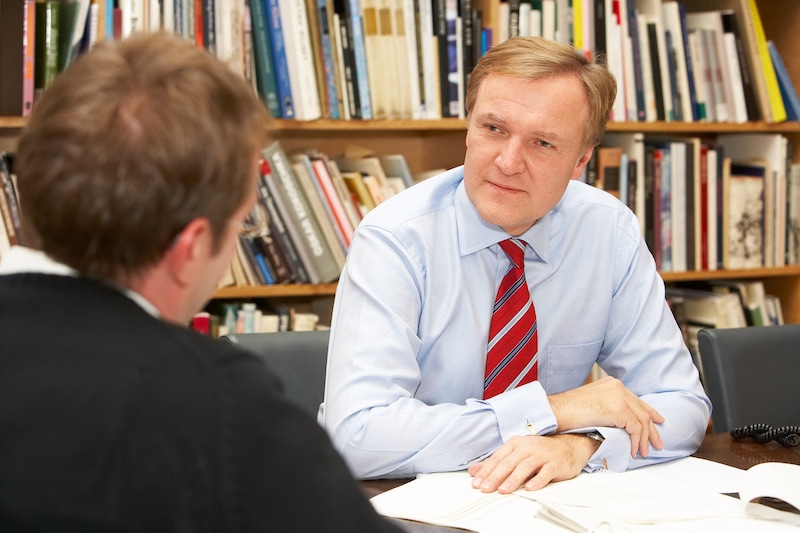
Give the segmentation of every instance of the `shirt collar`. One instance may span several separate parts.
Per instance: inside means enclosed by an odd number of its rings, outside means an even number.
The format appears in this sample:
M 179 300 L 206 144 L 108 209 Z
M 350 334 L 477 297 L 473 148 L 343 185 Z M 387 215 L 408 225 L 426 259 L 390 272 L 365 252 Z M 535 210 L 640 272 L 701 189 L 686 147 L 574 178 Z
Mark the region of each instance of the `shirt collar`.
M 21 246 L 12 246 L 0 262 L 0 275 L 27 273 L 34 273 L 74 277 L 79 277 L 80 273 L 76 270 L 47 256 L 44 252 Z M 109 284 L 127 296 L 154 317 L 160 317 L 160 313 L 152 303 L 138 293 L 118 284 Z
M 468 197 L 462 180 L 455 191 L 455 213 L 459 235 L 459 245 L 462 255 L 468 255 L 477 251 L 491 246 L 510 237 L 508 233 L 498 226 L 488 223 L 480 217 L 477 210 Z M 526 242 L 542 261 L 547 262 L 547 248 L 551 211 L 538 220 L 534 225 L 518 237 Z

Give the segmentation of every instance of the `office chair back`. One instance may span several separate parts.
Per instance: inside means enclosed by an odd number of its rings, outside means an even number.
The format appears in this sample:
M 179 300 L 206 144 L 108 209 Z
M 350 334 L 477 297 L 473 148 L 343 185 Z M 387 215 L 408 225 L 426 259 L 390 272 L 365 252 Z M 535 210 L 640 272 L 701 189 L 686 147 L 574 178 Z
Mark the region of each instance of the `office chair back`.
M 237 345 L 261 357 L 283 382 L 288 399 L 296 404 L 316 418 L 319 406 L 323 402 L 327 359 L 329 331 L 325 330 L 309 331 L 236 334 L 225 335 L 220 338 Z
M 800 383 L 800 325 L 783 325 L 724 329 L 704 329 L 697 332 L 705 389 L 712 403 L 712 428 L 714 432 L 727 432 L 735 428 L 752 424 L 768 424 L 774 427 L 794 425 L 800 425 L 800 400 L 796 394 Z

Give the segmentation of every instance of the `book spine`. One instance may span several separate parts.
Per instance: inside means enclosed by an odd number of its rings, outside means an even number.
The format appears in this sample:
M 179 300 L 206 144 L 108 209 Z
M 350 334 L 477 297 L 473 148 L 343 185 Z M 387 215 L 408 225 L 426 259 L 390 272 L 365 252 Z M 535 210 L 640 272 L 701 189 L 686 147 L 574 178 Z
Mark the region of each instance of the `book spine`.
M 203 0 L 203 7 L 204 11 L 203 22 L 203 30 L 204 46 L 206 50 L 215 55 L 217 52 L 217 24 L 215 8 L 215 2 L 218 0 Z
M 333 54 L 334 54 L 331 33 L 333 30 L 330 24 L 330 15 L 328 12 L 328 4 L 327 0 L 316 0 L 317 13 L 321 51 L 322 61 L 324 72 L 325 85 L 327 93 L 328 112 L 331 119 L 337 119 L 341 118 L 336 78 L 336 73 Z
M 359 0 L 348 0 L 350 19 L 350 28 L 352 39 L 353 50 L 356 64 L 356 74 L 361 111 L 361 118 L 366 120 L 374 118 L 372 112 L 368 70 L 360 4 Z
M 36 2 L 33 0 L 25 0 L 24 6 L 23 27 L 23 54 L 22 77 L 22 102 L 21 115 L 28 116 L 32 109 L 34 100 L 35 78 L 35 58 Z
M 339 270 L 317 222 L 314 218 L 307 200 L 299 186 L 288 158 L 279 144 L 275 142 L 264 150 L 264 154 L 269 162 L 280 191 L 289 208 L 290 213 L 296 225 L 303 243 L 309 253 L 310 259 L 319 276 L 319 283 L 332 282 L 338 278 Z
M 281 118 L 288 119 L 295 119 L 295 109 L 289 73 L 289 68 L 284 44 L 283 31 L 278 0 L 264 0 L 266 12 L 268 19 L 268 33 L 272 50 L 277 84 L 279 102 L 281 113 Z
M 442 118 L 451 117 L 449 103 L 450 95 L 449 91 L 448 78 L 449 71 L 448 66 L 449 62 L 448 53 L 447 31 L 446 8 L 446 0 L 432 0 L 432 6 L 433 27 L 437 49 L 438 66 L 438 70 L 437 74 L 438 78 L 438 104 Z
M 269 265 L 276 284 L 283 284 L 293 282 L 293 277 L 292 270 L 286 260 L 272 235 L 269 231 L 265 231 L 252 240 L 266 259 Z
M 262 0 L 247 0 L 251 11 L 251 15 L 253 50 L 255 62 L 256 83 L 259 94 L 274 118 L 282 118 L 282 113 L 279 101 L 277 78 L 273 63 L 273 56 L 267 26 L 267 17 Z
M 432 9 L 434 4 L 430 1 L 420 0 L 419 5 L 418 43 L 420 60 L 420 77 L 421 91 L 420 96 L 422 107 L 422 118 L 429 119 L 441 118 L 437 86 L 438 72 L 435 67 L 437 51 L 433 39 L 435 35 L 433 15 Z
M 282 215 L 268 187 L 266 175 L 271 172 L 266 161 L 261 160 L 261 182 L 259 186 L 260 198 L 268 213 L 269 234 L 274 237 L 274 241 L 280 253 L 291 272 L 291 278 L 286 282 L 309 283 L 309 278 L 287 228 L 284 223 Z
M 741 79 L 747 113 L 748 120 L 755 121 L 760 117 L 753 79 L 747 63 L 747 55 L 744 42 L 738 28 L 735 14 L 731 11 L 727 11 L 722 13 L 723 30 L 727 33 L 731 33 L 735 41 Z
M 343 91 L 346 96 L 346 107 L 349 112 L 350 118 L 357 119 L 363 118 L 361 114 L 361 107 L 355 55 L 352 35 L 350 27 L 350 20 L 347 0 L 334 0 L 335 14 L 335 19 L 338 23 L 338 40 L 341 48 Z
M 309 25 L 305 2 L 296 0 L 278 0 L 281 23 L 283 28 L 284 46 L 288 66 L 290 83 L 295 109 L 295 118 L 299 120 L 313 120 L 321 117 L 321 108 L 309 32 Z
M 782 122 L 786 120 L 786 113 L 774 69 L 772 64 L 767 46 L 767 42 L 757 5 L 756 0 L 749 0 L 749 3 L 758 52 L 758 55 L 761 62 L 772 116 L 772 122 Z
M 286 242 L 290 243 L 295 252 L 291 259 L 297 261 L 298 270 L 305 273 L 306 282 L 316 284 L 321 282 L 310 256 L 310 253 L 305 245 L 300 231 L 293 218 L 292 213 L 279 188 L 276 177 L 271 169 L 269 158 L 265 155 L 265 162 L 267 171 L 262 174 L 262 180 L 266 185 L 273 207 L 280 215 L 279 219 L 283 221 L 284 229 L 283 235 L 288 236 Z
M 291 159 L 294 176 L 300 192 L 304 197 L 309 208 L 309 217 L 315 222 L 319 229 L 319 233 L 324 240 L 338 272 L 344 267 L 345 257 L 344 252 L 345 248 L 344 239 L 335 223 L 330 207 L 324 200 L 323 195 L 316 180 L 310 160 L 307 154 L 296 154 Z

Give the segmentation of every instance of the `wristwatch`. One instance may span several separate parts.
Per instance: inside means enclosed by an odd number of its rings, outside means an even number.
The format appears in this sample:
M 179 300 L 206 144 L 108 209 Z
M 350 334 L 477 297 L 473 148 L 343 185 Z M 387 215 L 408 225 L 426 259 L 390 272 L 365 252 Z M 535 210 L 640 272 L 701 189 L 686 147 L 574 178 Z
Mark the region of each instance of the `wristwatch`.
M 601 443 L 604 442 L 605 438 L 598 432 L 597 431 L 594 431 L 584 434 L 585 436 L 597 441 Z

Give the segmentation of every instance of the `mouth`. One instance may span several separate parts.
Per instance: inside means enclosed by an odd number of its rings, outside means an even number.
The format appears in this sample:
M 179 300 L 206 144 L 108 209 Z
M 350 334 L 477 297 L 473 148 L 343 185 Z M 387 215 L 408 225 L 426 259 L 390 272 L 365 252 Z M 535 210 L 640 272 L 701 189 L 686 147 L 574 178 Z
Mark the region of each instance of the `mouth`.
M 487 181 L 489 186 L 502 192 L 519 193 L 524 192 L 524 191 L 515 187 L 508 186 L 492 181 Z

